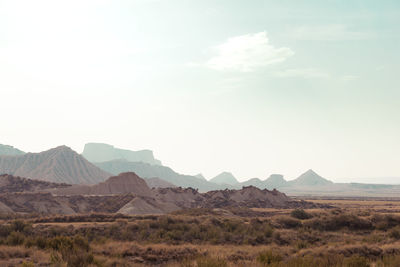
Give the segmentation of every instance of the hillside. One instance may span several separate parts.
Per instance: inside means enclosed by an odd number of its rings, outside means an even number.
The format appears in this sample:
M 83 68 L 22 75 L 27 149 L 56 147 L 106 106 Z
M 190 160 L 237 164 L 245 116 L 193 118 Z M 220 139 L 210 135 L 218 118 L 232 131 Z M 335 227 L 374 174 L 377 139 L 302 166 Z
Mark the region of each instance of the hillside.
M 4 145 L 0 144 L 0 156 L 5 155 L 13 155 L 11 156 L 18 155 L 22 155 L 26 153 L 18 149 L 13 147 L 14 146 Z
M 178 174 L 170 168 L 165 166 L 161 166 L 153 165 L 141 162 L 130 162 L 122 160 L 115 160 L 113 161 L 104 162 L 98 163 L 93 163 L 98 167 L 105 171 L 106 171 L 115 175 L 122 172 L 134 172 L 138 175 L 143 178 L 152 178 L 156 177 L 173 184 L 177 186 L 197 188 L 202 192 L 219 189 L 223 189 L 222 186 L 215 184 L 194 176 Z
M 149 187 L 146 183 L 145 180 L 139 177 L 133 172 L 127 173 L 122 173 L 117 176 L 110 177 L 105 181 L 95 185 L 76 185 L 66 188 L 58 189 L 52 192 L 58 195 L 110 195 L 125 194 L 129 193 L 141 196 L 150 196 L 151 192 Z
M 65 146 L 60 146 L 49 150 L 38 153 L 28 153 L 23 155 L 11 156 L 0 156 L 0 174 L 7 174 L 52 182 L 75 184 L 94 184 L 103 181 L 112 175 L 93 165 L 80 155 L 71 149 Z
M 114 160 L 118 160 L 122 159 L 127 161 L 136 162 L 141 162 L 148 163 L 154 165 L 161 165 L 161 161 L 155 159 L 152 150 L 147 150 L 133 151 L 124 149 L 116 148 L 111 145 L 99 143 L 89 143 L 85 145 L 84 150 L 82 154 L 85 158 L 91 162 L 102 162 Z
M 4 193 L 25 192 L 36 192 L 50 189 L 59 188 L 64 188 L 72 186 L 67 184 L 53 183 L 49 182 L 18 177 L 6 174 L 0 176 L 0 193 Z

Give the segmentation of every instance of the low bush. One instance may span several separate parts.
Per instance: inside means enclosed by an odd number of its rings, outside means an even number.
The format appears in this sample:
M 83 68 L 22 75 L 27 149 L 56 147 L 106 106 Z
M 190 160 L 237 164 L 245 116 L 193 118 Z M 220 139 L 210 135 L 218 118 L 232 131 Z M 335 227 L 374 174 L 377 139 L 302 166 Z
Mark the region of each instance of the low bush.
M 374 225 L 374 226 L 376 229 L 386 231 L 400 225 L 400 216 L 396 216 L 388 214 L 389 215 L 374 215 L 372 218 L 372 222 Z
M 201 257 L 196 260 L 197 267 L 227 267 L 228 265 L 227 261 L 223 259 L 216 258 L 210 257 Z
M 257 257 L 257 261 L 261 263 L 262 265 L 267 266 L 268 266 L 275 263 L 281 262 L 283 259 L 283 257 L 279 254 L 275 252 L 268 250 L 270 251 L 265 251 L 260 253 Z
M 282 216 L 277 219 L 277 222 L 284 228 L 289 229 L 298 228 L 302 226 L 302 222 L 300 220 L 296 219 L 286 216 Z
M 357 217 L 358 216 L 347 214 L 341 214 L 337 215 L 330 215 L 320 218 L 315 218 L 305 222 L 304 225 L 315 230 L 324 231 L 337 231 L 346 228 L 350 230 L 371 230 L 374 228 L 372 224 L 369 220 Z
M 308 213 L 302 209 L 297 209 L 293 210 L 290 214 L 292 217 L 298 219 L 303 220 L 312 218 L 312 215 Z
M 349 267 L 369 267 L 370 265 L 366 258 L 358 255 L 353 255 L 353 256 L 344 260 L 344 266 Z
M 396 228 L 391 230 L 390 229 L 389 236 L 390 237 L 394 239 L 399 240 L 400 238 L 400 228 Z
M 18 232 L 11 232 L 8 236 L 6 240 L 6 244 L 12 246 L 22 245 L 24 243 L 25 239 L 24 235 L 22 233 Z

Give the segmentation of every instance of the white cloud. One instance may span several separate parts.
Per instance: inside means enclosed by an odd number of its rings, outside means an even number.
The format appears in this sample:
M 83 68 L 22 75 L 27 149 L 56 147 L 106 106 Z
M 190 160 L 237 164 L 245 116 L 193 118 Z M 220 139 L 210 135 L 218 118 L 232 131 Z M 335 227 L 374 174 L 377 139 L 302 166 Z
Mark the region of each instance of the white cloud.
M 261 33 L 249 34 L 230 38 L 225 42 L 215 47 L 214 48 L 217 54 L 206 62 L 206 66 L 212 69 L 221 71 L 225 70 L 229 70 L 246 72 L 253 71 L 258 68 L 284 61 L 295 53 L 289 48 L 284 47 L 280 48 L 277 48 L 270 44 L 266 32 L 259 32 Z
M 309 26 L 304 26 L 298 27 L 289 32 L 289 36 L 295 39 L 300 40 L 325 41 L 351 40 L 361 40 L 368 39 L 372 37 L 371 33 L 364 32 L 351 30 L 345 25 L 339 24 L 330 24 L 332 25 Z
M 274 76 L 282 78 L 293 77 L 308 78 L 306 79 L 313 78 L 327 78 L 331 76 L 327 73 L 323 71 L 313 68 L 301 68 L 299 69 L 288 69 L 274 72 L 273 74 Z

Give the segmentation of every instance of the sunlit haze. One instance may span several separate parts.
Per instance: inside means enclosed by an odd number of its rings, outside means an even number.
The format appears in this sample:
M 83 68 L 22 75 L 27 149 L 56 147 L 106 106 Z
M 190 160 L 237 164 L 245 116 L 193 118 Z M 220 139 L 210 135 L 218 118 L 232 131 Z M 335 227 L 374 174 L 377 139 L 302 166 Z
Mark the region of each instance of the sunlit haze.
M 230 171 L 241 181 L 255 177 L 264 179 L 273 173 L 280 173 L 290 180 L 310 169 L 335 182 L 360 182 L 400 184 L 400 51 L 400 1 L 281 1 L 193 0 L 77 1 L 38 1 L 0 0 L 0 143 L 14 146 L 28 152 L 37 152 L 61 145 L 66 145 L 81 153 L 86 142 L 100 142 L 131 150 L 150 149 L 162 163 L 181 173 L 192 174 L 202 173 L 208 179 L 223 171 Z

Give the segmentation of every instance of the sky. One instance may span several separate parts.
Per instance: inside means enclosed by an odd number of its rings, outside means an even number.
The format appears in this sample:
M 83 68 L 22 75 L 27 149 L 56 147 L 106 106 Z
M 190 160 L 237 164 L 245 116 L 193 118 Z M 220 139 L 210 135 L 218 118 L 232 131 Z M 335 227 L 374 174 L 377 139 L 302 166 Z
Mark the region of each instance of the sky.
M 387 0 L 270 1 L 218 0 L 152 0 L 114 1 L 98 0 L 42 1 L 0 0 L 0 143 L 14 146 L 24 151 L 37 152 L 61 145 L 66 145 L 81 153 L 86 142 L 102 142 L 130 150 L 150 149 L 166 165 L 181 173 L 190 174 L 201 173 L 209 179 L 223 171 L 230 171 L 240 180 L 256 177 L 264 179 L 273 173 L 281 173 L 289 180 L 310 169 L 335 182 L 400 183 L 400 51 L 400 2 Z

